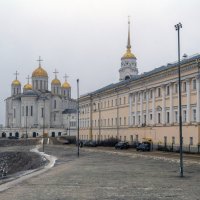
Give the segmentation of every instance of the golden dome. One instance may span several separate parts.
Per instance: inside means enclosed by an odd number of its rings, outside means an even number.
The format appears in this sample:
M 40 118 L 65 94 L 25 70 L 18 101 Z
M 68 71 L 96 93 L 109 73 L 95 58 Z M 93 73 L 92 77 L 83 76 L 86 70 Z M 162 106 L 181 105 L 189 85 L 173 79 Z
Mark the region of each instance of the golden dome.
M 135 55 L 132 53 L 131 52 L 130 48 L 129 50 L 128 48 L 126 52 L 123 56 L 122 59 L 127 59 L 132 58 L 136 59 Z
M 46 71 L 40 66 L 35 70 L 33 71 L 32 76 L 33 77 L 48 77 L 48 75 Z
M 32 90 L 32 85 L 28 83 L 24 85 L 24 89 L 27 90 Z
M 16 81 L 15 79 L 12 83 L 12 85 L 19 86 L 21 85 L 20 81 L 16 79 Z
M 51 84 L 56 85 L 61 85 L 61 84 L 60 80 L 59 80 L 56 78 L 52 80 Z
M 62 88 L 66 89 L 71 88 L 70 84 L 66 81 L 62 84 Z

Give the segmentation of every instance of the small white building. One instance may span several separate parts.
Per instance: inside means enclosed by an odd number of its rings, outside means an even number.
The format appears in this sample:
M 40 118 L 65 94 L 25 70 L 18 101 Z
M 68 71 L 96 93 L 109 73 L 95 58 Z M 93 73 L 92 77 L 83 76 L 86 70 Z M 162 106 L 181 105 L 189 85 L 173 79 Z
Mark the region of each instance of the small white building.
M 2 131 L 1 136 L 4 137 L 13 136 L 22 137 L 27 135 L 29 137 L 36 137 L 44 134 L 53 137 L 62 135 L 67 133 L 70 128 L 70 124 L 73 125 L 72 129 L 74 130 L 76 126 L 76 100 L 71 98 L 71 87 L 67 80 L 65 75 L 65 81 L 62 85 L 60 81 L 57 77 L 57 71 L 55 71 L 55 78 L 51 82 L 51 89 L 49 92 L 48 85 L 48 75 L 46 71 L 42 68 L 41 63 L 41 59 L 39 59 L 39 64 L 38 68 L 33 71 L 31 79 L 32 80 L 32 84 L 29 83 L 29 76 L 28 79 L 28 83 L 24 86 L 22 92 L 22 87 L 20 82 L 17 77 L 18 73 L 16 71 L 16 79 L 12 82 L 11 87 L 11 96 L 6 99 L 6 121 L 5 128 L 1 129 Z M 73 114 L 65 111 L 67 110 L 73 110 Z

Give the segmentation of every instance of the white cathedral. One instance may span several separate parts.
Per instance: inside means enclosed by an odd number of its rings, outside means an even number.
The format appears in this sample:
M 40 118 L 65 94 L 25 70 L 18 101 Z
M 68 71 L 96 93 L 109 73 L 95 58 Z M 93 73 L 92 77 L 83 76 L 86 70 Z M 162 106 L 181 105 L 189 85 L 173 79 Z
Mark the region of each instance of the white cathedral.
M 41 64 L 41 60 L 39 56 L 39 67 L 32 72 L 32 84 L 29 83 L 29 76 L 28 79 L 28 83 L 24 85 L 23 90 L 20 82 L 18 79 L 18 74 L 16 71 L 16 79 L 12 82 L 11 87 L 11 96 L 6 99 L 6 124 L 5 129 L 2 133 L 2 137 L 14 136 L 21 137 L 36 137 L 45 135 L 53 137 L 58 136 L 65 134 L 70 135 L 71 130 L 71 135 L 75 134 L 76 124 L 76 100 L 71 98 L 71 87 L 67 80 L 67 76 L 65 76 L 65 82 L 61 85 L 60 81 L 57 77 L 57 72 L 55 69 L 55 78 L 51 82 L 51 89 L 49 92 L 48 85 L 48 75 L 46 71 L 42 68 Z

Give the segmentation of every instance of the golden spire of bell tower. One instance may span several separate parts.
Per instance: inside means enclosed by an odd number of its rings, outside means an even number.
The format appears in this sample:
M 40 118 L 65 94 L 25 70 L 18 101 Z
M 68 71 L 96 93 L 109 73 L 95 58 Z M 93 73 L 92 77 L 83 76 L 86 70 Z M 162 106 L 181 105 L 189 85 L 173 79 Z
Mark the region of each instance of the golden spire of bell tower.
M 127 50 L 130 50 L 131 49 L 130 38 L 130 16 L 128 16 L 128 37 L 127 46 Z
M 130 16 L 128 16 L 128 33 L 127 48 L 126 53 L 123 55 L 122 59 L 132 58 L 136 58 L 134 54 L 131 53 L 131 49 L 130 34 Z

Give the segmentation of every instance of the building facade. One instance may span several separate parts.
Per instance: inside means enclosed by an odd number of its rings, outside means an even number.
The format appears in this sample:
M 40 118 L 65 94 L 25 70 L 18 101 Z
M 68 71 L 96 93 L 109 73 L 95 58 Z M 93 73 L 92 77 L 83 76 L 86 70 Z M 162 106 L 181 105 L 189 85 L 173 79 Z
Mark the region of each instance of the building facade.
M 104 140 L 112 137 L 127 141 L 141 141 L 145 139 L 151 139 L 154 143 L 179 144 L 179 112 L 178 89 L 178 63 L 171 63 L 148 72 L 139 75 L 135 55 L 131 53 L 130 36 L 130 27 L 128 33 L 128 42 L 126 52 L 121 59 L 121 67 L 119 71 L 119 78 L 120 82 L 112 84 L 80 97 L 80 137 L 84 140 Z M 181 61 L 181 86 L 183 133 L 183 145 L 195 145 L 200 144 L 200 79 L 200 55 L 196 55 L 189 57 L 184 57 Z
M 76 101 L 71 98 L 71 88 L 70 84 L 66 81 L 67 76 L 65 76 L 65 80 L 62 85 L 60 81 L 57 77 L 57 72 L 55 69 L 55 78 L 51 82 L 51 89 L 49 92 L 48 85 L 48 75 L 46 71 L 42 68 L 41 63 L 41 59 L 39 59 L 39 64 L 38 68 L 33 71 L 31 79 L 33 83 L 29 84 L 29 76 L 28 79 L 28 83 L 24 86 L 22 92 L 21 84 L 17 77 L 18 73 L 16 71 L 16 76 L 15 80 L 11 83 L 11 96 L 5 100 L 6 104 L 6 123 L 5 128 L 2 128 L 2 137 L 15 136 L 19 137 L 26 136 L 31 137 L 35 137 L 43 135 L 43 133 L 50 136 L 56 136 L 66 134 L 71 124 L 71 134 L 76 134 L 76 123 L 73 122 L 76 121 Z M 65 110 L 71 111 L 70 113 Z

